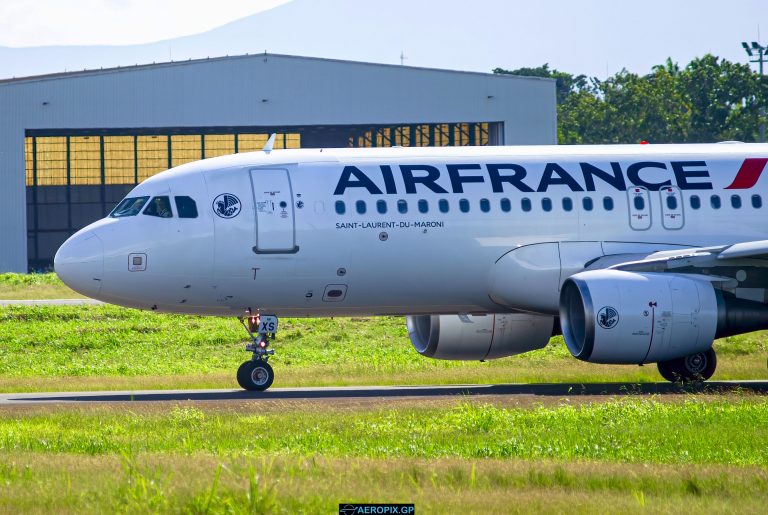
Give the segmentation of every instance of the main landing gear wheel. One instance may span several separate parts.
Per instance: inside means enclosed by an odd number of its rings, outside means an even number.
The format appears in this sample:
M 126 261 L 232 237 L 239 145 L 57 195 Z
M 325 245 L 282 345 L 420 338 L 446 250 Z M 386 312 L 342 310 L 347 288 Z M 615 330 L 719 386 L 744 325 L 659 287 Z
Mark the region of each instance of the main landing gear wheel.
M 715 371 L 717 363 L 716 354 L 712 347 L 709 350 L 680 358 L 657 363 L 658 370 L 665 379 L 672 382 L 681 382 L 686 383 L 698 381 L 705 381 L 712 377 Z
M 271 366 L 265 360 L 251 360 L 243 363 L 239 368 L 237 372 L 237 381 L 242 388 L 249 391 L 264 391 L 270 387 L 274 380 L 274 372 Z

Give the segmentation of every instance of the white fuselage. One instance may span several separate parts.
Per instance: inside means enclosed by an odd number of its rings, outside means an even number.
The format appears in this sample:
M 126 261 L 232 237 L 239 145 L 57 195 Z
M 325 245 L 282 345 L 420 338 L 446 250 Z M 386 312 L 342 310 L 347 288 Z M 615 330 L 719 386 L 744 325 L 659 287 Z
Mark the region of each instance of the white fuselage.
M 56 270 L 68 285 L 89 296 L 120 305 L 171 312 L 238 316 L 248 309 L 284 316 L 489 313 L 523 311 L 557 314 L 558 289 L 565 279 L 603 256 L 645 254 L 669 248 L 727 244 L 768 238 L 764 210 L 768 204 L 768 189 L 760 175 L 768 157 L 768 145 L 723 144 L 715 145 L 651 145 L 572 147 L 568 146 L 288 150 L 242 154 L 194 162 L 159 174 L 138 185 L 127 197 L 188 196 L 196 202 L 197 218 L 179 218 L 178 206 L 172 202 L 172 218 L 143 215 L 103 219 L 78 232 L 63 245 L 56 257 Z

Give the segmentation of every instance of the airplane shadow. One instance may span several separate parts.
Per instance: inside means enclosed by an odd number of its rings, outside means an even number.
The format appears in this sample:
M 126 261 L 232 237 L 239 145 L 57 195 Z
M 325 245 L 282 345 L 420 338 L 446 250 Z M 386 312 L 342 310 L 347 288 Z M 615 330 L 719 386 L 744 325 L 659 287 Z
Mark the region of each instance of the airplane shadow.
M 85 395 L 81 393 L 45 395 L 4 396 L 8 404 L 47 402 L 110 402 L 187 401 L 295 400 L 350 399 L 372 398 L 389 399 L 396 398 L 507 395 L 559 396 L 563 397 L 576 396 L 666 395 L 673 394 L 726 394 L 741 393 L 768 394 L 768 381 L 730 381 L 683 385 L 668 383 L 565 383 L 429 386 L 360 387 L 296 388 L 275 389 L 264 392 L 249 392 L 241 390 L 209 390 L 171 391 L 98 393 Z

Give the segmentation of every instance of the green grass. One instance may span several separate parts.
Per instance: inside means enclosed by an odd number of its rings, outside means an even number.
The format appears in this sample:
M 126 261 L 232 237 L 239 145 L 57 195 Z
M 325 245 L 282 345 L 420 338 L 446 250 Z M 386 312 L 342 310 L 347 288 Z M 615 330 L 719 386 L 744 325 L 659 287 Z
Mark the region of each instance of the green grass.
M 482 402 L 470 399 L 349 401 L 261 401 L 0 407 L 0 512 L 107 513 L 329 513 L 345 502 L 415 502 L 418 513 L 641 512 L 763 512 L 768 500 L 768 401 L 763 396 L 733 393 L 723 396 L 682 395 L 587 402 L 548 398 L 538 401 L 524 397 Z M 247 337 L 236 320 L 148 313 L 108 306 L 0 307 L 0 391 L 16 391 L 204 387 L 235 387 L 234 370 L 248 356 L 242 349 Z M 277 372 L 276 386 L 302 385 L 629 381 L 659 381 L 655 367 L 594 366 L 571 358 L 559 337 L 541 351 L 486 363 L 446 362 L 421 357 L 411 348 L 402 317 L 282 320 L 273 362 Z M 720 364 L 715 379 L 767 377 L 768 333 L 760 332 L 716 342 Z M 67 291 L 54 275 L 16 276 L 0 275 L 0 296 L 10 291 L 33 298 Z
M 768 435 L 768 403 L 763 398 L 745 397 L 732 400 L 665 402 L 633 398 L 596 404 L 543 406 L 512 408 L 462 401 L 446 408 L 356 409 L 326 407 L 319 409 L 277 407 L 239 411 L 195 405 L 67 408 L 9 411 L 0 421 L 0 507 L 1 511 L 248 513 L 328 513 L 344 502 L 414 502 L 419 513 L 551 512 L 678 511 L 691 510 L 759 512 L 768 500 L 768 452 L 764 444 Z
M 609 461 L 631 463 L 760 465 L 768 467 L 768 401 L 745 398 L 733 401 L 688 400 L 681 403 L 633 399 L 581 405 L 540 406 L 529 409 L 509 408 L 466 402 L 449 409 L 417 408 L 359 410 L 309 410 L 257 412 L 206 412 L 195 406 L 177 407 L 159 414 L 108 410 L 104 411 L 65 410 L 52 413 L 9 415 L 0 420 L 0 450 L 73 454 L 204 453 L 216 455 L 280 455 L 383 458 L 396 457 L 443 458 L 499 458 Z
M 84 298 L 83 296 L 75 292 L 62 283 L 55 273 L 31 274 L 0 273 L 0 299 L 15 300 L 46 299 L 61 299 Z
M 234 371 L 249 355 L 242 350 L 248 336 L 236 320 L 152 313 L 110 306 L 61 306 L 47 307 L 11 306 L 0 309 L 0 391 L 209 387 L 236 387 Z M 442 361 L 421 357 L 410 346 L 403 317 L 311 319 L 284 319 L 274 347 L 278 353 L 272 362 L 278 371 L 275 386 L 302 386 L 368 384 L 424 384 L 530 382 L 659 381 L 655 366 L 602 366 L 580 362 L 570 356 L 560 337 L 554 338 L 547 348 L 527 354 L 484 363 Z M 718 342 L 719 367 L 714 379 L 753 379 L 766 377 L 767 333 L 752 333 Z
M 763 513 L 768 497 L 768 475 L 763 468 L 712 466 L 635 466 L 583 463 L 526 462 L 506 460 L 409 459 L 303 458 L 276 456 L 234 458 L 199 455 L 120 457 L 111 456 L 79 457 L 18 453 L 0 466 L 0 511 L 10 513 L 31 512 L 84 513 L 337 513 L 338 504 L 352 502 L 415 502 L 417 513 L 616 513 L 664 512 Z

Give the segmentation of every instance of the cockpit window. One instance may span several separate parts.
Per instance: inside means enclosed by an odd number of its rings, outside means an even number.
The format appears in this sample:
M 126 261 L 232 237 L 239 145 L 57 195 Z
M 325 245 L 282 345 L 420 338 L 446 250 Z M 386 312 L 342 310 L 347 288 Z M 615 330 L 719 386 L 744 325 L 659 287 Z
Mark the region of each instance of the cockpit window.
M 164 218 L 171 218 L 172 216 L 170 201 L 168 196 L 157 196 L 152 198 L 152 199 L 142 213 L 146 215 Z
M 191 197 L 185 196 L 174 196 L 176 207 L 179 218 L 198 218 L 198 213 L 195 201 Z
M 147 195 L 142 197 L 124 198 L 113 210 L 109 216 L 115 218 L 135 216 L 139 213 L 149 198 Z

